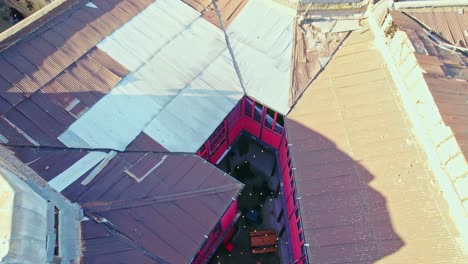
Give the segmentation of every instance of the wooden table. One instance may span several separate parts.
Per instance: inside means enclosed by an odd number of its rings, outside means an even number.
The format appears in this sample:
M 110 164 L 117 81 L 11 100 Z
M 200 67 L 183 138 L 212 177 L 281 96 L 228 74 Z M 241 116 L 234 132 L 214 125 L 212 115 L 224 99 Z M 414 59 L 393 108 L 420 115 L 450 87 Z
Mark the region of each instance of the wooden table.
M 250 232 L 250 238 L 252 250 L 253 255 L 254 254 L 258 254 L 272 252 L 276 252 L 277 250 L 277 238 L 273 230 L 264 230 L 262 231 L 258 231 Z

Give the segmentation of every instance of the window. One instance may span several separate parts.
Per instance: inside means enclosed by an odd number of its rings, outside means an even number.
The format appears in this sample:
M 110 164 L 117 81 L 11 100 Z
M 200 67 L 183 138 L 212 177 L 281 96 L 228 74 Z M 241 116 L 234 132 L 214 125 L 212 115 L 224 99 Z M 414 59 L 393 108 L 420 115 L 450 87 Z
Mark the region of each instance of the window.
M 263 109 L 263 105 L 259 103 L 255 102 L 254 119 L 256 121 L 259 123 L 261 122 L 262 113 Z
M 254 106 L 254 102 L 251 100 L 247 98 L 245 100 L 244 111 L 245 115 L 250 118 L 252 118 L 252 110 Z
M 276 118 L 276 122 L 275 126 L 274 131 L 278 133 L 282 133 L 283 132 L 284 122 L 284 118 L 281 114 L 277 114 Z

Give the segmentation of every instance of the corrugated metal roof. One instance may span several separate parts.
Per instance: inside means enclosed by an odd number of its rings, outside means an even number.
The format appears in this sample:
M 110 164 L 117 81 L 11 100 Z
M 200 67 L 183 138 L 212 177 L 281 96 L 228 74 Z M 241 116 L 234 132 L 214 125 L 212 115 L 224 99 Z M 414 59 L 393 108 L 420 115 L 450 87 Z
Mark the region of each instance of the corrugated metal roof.
M 250 96 L 258 101 L 279 112 L 285 115 L 289 110 L 289 106 L 288 102 L 292 41 L 295 11 L 269 0 L 250 0 L 245 6 L 236 18 L 226 30 L 228 34 L 235 58 L 237 62 L 246 92 Z
M 155 2 L 130 21 L 121 27 L 102 41 L 97 46 L 132 72 L 147 62 L 164 47 L 183 31 L 200 16 L 200 14 L 182 2 L 178 1 L 161 0 Z
M 408 37 L 415 49 L 415 55 L 420 67 L 424 70 L 423 75 L 444 122 L 451 128 L 460 147 L 465 157 L 468 157 L 468 135 L 467 131 L 468 127 L 468 81 L 468 71 L 466 57 L 462 55 L 445 50 L 436 45 L 429 38 L 423 28 L 408 16 L 400 12 L 394 11 L 391 16 L 399 28 L 407 33 Z
M 436 262 L 464 263 L 468 260 L 453 237 L 454 224 L 451 219 L 447 203 L 437 187 L 432 184 L 437 180 L 427 166 L 427 159 L 413 135 L 405 114 L 402 110 L 395 92 L 395 88 L 382 56 L 374 46 L 372 33 L 367 29 L 360 32 L 352 32 L 318 78 L 310 85 L 286 119 L 286 130 L 293 163 L 304 234 L 311 263 L 371 263 Z
M 189 263 L 206 240 L 204 235 L 208 235 L 241 190 L 243 185 L 194 154 L 180 155 L 139 152 L 119 153 L 103 166 L 96 166 L 106 154 L 105 152 L 71 151 L 64 152 L 60 150 L 49 150 L 29 148 L 10 148 L 24 162 L 28 162 L 30 167 L 46 179 L 69 199 L 80 204 L 89 220 L 82 222 L 83 256 L 85 264 L 98 260 L 106 263 L 116 259 L 115 253 L 120 257 L 120 261 L 135 261 L 134 257 L 148 263 L 154 263 L 160 260 L 170 263 Z M 83 185 L 83 180 L 98 168 L 98 172 L 87 185 Z M 70 160 L 74 160 L 73 164 L 61 172 L 54 169 L 62 166 L 65 161 L 68 165 Z M 129 172 L 148 175 L 139 181 L 130 176 Z M 48 174 L 49 169 L 60 173 L 51 177 Z
M 451 44 L 463 47 L 467 47 L 468 43 L 468 35 L 467 31 L 468 27 L 468 16 L 467 9 L 463 7 L 457 8 L 443 8 L 421 9 L 423 10 L 413 9 L 409 10 L 405 13 L 415 18 L 429 28 L 450 42 Z
M 216 3 L 223 22 L 223 26 L 228 27 L 232 23 L 243 8 L 249 0 L 220 0 L 216 2 Z M 181 0 L 202 14 L 202 17 L 217 27 L 221 29 L 221 26 L 213 4 L 211 0 Z
M 94 47 L 98 41 L 102 40 L 107 32 L 99 29 L 100 27 L 111 28 L 106 21 L 121 4 L 127 6 L 130 2 L 115 2 L 116 7 L 108 7 L 106 1 L 96 1 L 97 8 L 86 7 L 82 2 L 38 28 L 35 32 L 0 53 L 0 95 L 4 103 L 1 108 L 2 116 L 2 126 L 0 134 L 10 144 L 26 145 L 63 146 L 57 139 L 74 121 L 82 115 L 115 86 L 128 71 L 105 54 Z M 125 20 L 114 25 L 114 29 L 122 24 Z M 77 13 L 86 13 L 88 17 L 82 17 Z M 144 8 L 140 2 L 134 5 Z
M 153 4 L 101 42 L 98 47 L 128 68 L 133 71 L 118 84 L 113 90 L 73 124 L 58 138 L 68 147 L 82 147 L 83 142 L 95 148 L 110 148 L 122 150 L 143 131 L 169 151 L 182 152 L 195 152 L 206 140 L 244 94 L 227 49 L 223 33 L 217 28 L 201 17 L 199 13 L 182 2 L 166 0 L 161 0 Z M 187 112 L 187 105 L 191 110 Z
M 289 97 L 289 104 L 292 106 L 328 61 L 350 31 L 332 33 L 331 31 L 337 23 L 336 21 L 320 21 L 310 22 L 302 25 L 296 20 L 295 22 L 291 68 L 292 72 L 291 79 L 291 87 Z

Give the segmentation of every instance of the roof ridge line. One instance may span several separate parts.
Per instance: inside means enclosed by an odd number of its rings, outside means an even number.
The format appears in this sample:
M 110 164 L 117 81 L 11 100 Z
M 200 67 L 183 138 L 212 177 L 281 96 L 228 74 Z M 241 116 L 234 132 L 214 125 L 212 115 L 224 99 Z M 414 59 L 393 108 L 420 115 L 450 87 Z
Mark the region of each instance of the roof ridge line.
M 239 79 L 240 84 L 242 89 L 243 89 L 244 95 L 247 95 L 242 76 L 233 51 L 231 44 L 229 40 L 229 37 L 226 31 L 226 27 L 225 26 L 220 12 L 217 4 L 215 0 L 210 1 L 212 2 L 214 9 L 219 21 L 221 28 L 222 31 L 224 35 L 227 48 L 231 56 L 233 66 Z
M 222 193 L 234 190 L 238 188 L 241 184 L 238 183 L 234 184 L 230 184 L 213 187 L 191 191 L 180 192 L 167 195 L 158 195 L 140 199 L 134 200 L 102 201 L 92 202 L 80 204 L 86 213 L 99 212 L 112 210 L 123 209 L 134 207 L 144 206 L 157 203 L 170 202 L 181 199 L 193 198 L 205 195 L 215 194 Z
M 161 151 L 139 150 L 119 150 L 111 148 L 86 148 L 68 147 L 64 147 L 46 146 L 42 145 L 38 146 L 32 145 L 22 145 L 10 144 L 0 143 L 0 146 L 7 148 L 27 148 L 41 150 L 71 151 L 113 151 L 124 154 L 127 153 L 152 153 L 159 154 L 182 155 L 196 155 L 196 153 L 190 152 L 179 152 Z

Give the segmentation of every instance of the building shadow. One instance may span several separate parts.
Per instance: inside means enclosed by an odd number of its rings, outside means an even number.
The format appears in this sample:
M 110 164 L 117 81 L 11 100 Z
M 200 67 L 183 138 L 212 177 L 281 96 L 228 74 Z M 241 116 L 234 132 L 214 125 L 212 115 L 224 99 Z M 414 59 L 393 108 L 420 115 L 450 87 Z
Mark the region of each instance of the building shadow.
M 57 138 L 101 100 L 130 72 L 94 46 L 152 1 L 131 1 L 132 6 L 126 6 L 130 1 L 110 0 L 95 0 L 98 9 L 84 6 L 89 1 L 68 1 L 77 5 L 67 5 L 68 10 L 55 17 L 53 12 L 43 19 L 51 20 L 49 24 L 40 26 L 33 34 L 28 35 L 34 28 L 27 28 L 21 31 L 16 39 L 11 38 L 0 45 L 3 48 L 19 40 L 17 44 L 0 52 L 0 142 L 6 146 L 24 148 L 68 148 Z M 287 155 L 291 160 L 288 170 L 294 171 L 294 181 L 282 183 L 291 191 L 283 193 L 285 201 L 292 201 L 293 207 L 284 216 L 278 226 L 291 226 L 292 219 L 300 219 L 297 225 L 304 240 L 302 257 L 306 252 L 310 263 L 373 263 L 399 250 L 405 244 L 394 230 L 385 197 L 368 184 L 376 177 L 341 150 L 333 142 L 322 135 L 291 120 L 286 119 L 286 131 L 288 140 L 292 145 Z M 169 95 L 132 93 L 125 95 L 113 95 L 107 99 L 120 103 L 121 109 L 130 111 L 144 106 L 139 102 L 170 100 Z M 134 144 L 129 141 L 132 151 L 148 151 L 163 152 L 167 150 L 151 140 L 143 141 L 141 130 L 129 136 L 146 143 Z M 219 96 L 210 89 L 189 90 L 184 96 L 197 98 L 200 105 L 214 102 L 213 96 Z M 41 156 L 18 157 L 32 167 L 38 162 L 38 168 L 49 171 L 56 169 L 41 165 Z M 109 112 L 99 119 L 112 125 L 118 122 L 114 117 L 123 112 Z M 133 114 L 146 114 L 149 122 L 153 116 L 146 113 L 152 108 L 148 107 Z M 129 123 L 125 128 L 136 127 L 131 119 L 125 118 Z M 299 206 L 298 216 L 293 210 L 296 202 Z M 127 130 L 116 130 L 117 137 Z M 105 127 L 106 123 L 98 123 Z
M 296 121 L 286 118 L 286 129 L 295 180 L 295 189 L 300 211 L 301 227 L 305 240 L 309 263 L 374 263 L 396 252 L 406 244 L 394 230 L 386 199 L 384 195 L 369 185 L 376 177 L 362 165 L 344 152 L 332 141 L 325 136 L 304 126 Z

